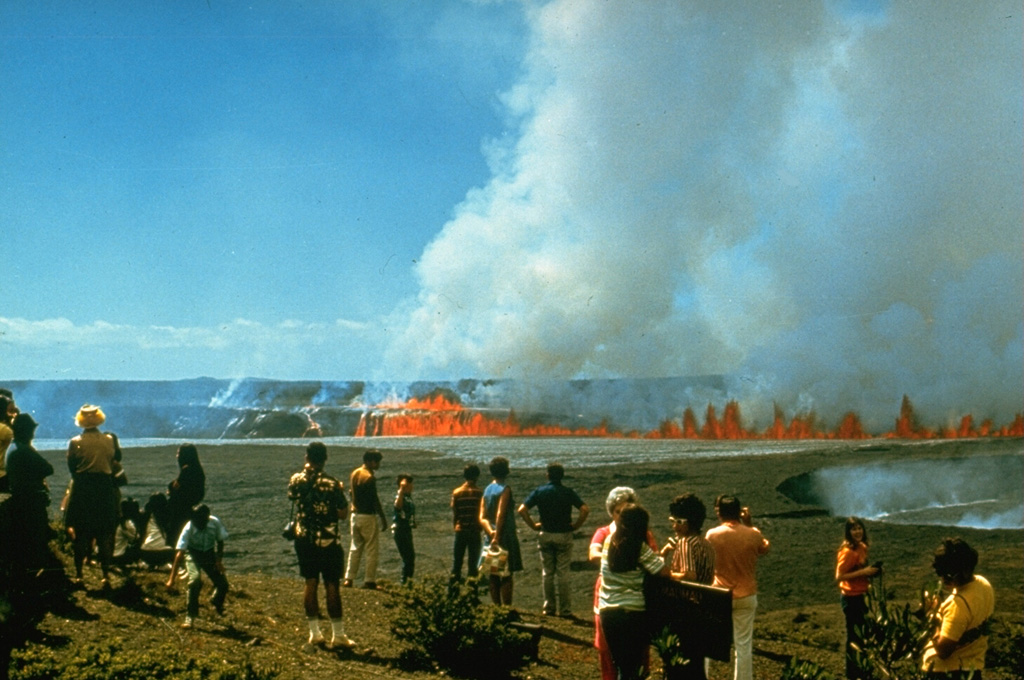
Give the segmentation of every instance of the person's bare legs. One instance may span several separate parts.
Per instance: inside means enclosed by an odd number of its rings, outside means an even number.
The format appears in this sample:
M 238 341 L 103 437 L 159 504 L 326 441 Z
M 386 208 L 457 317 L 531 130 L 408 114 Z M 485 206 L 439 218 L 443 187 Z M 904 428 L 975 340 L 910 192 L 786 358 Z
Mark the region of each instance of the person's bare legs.
M 324 642 L 324 638 L 320 629 L 319 620 L 318 602 L 317 601 L 319 577 L 305 579 L 303 603 L 309 629 L 309 644 L 319 644 Z
M 350 648 L 356 645 L 345 633 L 343 619 L 343 608 L 340 593 L 340 581 L 325 581 L 325 588 L 328 614 L 331 620 L 332 630 L 332 636 L 329 647 L 339 647 Z
M 497 605 L 502 604 L 502 589 L 503 583 L 501 578 L 496 576 L 489 576 L 489 589 L 492 602 Z
M 513 596 L 513 579 L 511 575 L 501 580 L 501 586 L 500 590 L 501 600 L 501 604 L 511 607 Z
M 83 578 L 83 570 L 85 558 L 91 542 L 75 538 L 73 544 L 74 558 L 74 562 L 76 577 L 80 582 Z
M 333 620 L 342 618 L 343 614 L 342 601 L 341 602 L 339 582 L 325 582 L 325 588 L 328 616 Z
M 304 596 L 303 600 L 305 613 L 308 618 L 319 617 L 317 598 L 319 578 L 305 579 Z
M 114 533 L 100 537 L 97 542 L 98 550 L 103 582 L 105 586 L 109 586 L 109 567 L 113 559 L 114 541 Z

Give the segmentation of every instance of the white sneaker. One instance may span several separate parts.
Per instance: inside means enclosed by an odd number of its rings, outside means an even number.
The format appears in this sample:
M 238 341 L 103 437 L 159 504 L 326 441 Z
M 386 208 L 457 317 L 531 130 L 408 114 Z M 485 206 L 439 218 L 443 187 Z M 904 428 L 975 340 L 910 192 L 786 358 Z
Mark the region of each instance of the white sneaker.
M 324 643 L 325 639 L 323 635 L 319 634 L 315 635 L 311 634 L 309 638 L 309 644 L 316 645 Z
M 332 648 L 354 648 L 356 643 L 345 634 L 338 635 L 335 635 L 331 641 L 329 647 Z
M 191 629 L 194 623 L 192 617 L 186 616 L 181 626 L 184 629 Z

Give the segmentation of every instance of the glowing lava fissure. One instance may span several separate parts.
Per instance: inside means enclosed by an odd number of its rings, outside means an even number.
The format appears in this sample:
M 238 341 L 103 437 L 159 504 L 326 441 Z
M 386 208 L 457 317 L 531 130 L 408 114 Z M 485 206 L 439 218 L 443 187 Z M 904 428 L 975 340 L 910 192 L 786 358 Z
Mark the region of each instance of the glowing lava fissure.
M 514 411 L 508 411 L 504 418 L 496 417 L 479 410 L 470 410 L 442 395 L 436 395 L 426 398 L 413 398 L 399 406 L 383 405 L 363 413 L 354 436 L 546 436 L 610 437 L 615 435 L 605 427 L 572 429 L 557 425 L 520 423 Z
M 865 431 L 857 414 L 848 411 L 834 429 L 826 429 L 820 426 L 814 413 L 794 416 L 787 421 L 782 409 L 776 406 L 773 423 L 762 431 L 743 427 L 738 401 L 727 401 L 720 418 L 713 404 L 707 406 L 703 424 L 699 424 L 692 409 L 687 407 L 679 420 L 667 419 L 656 429 L 646 432 L 612 430 L 605 421 L 595 427 L 572 428 L 556 424 L 521 422 L 514 411 L 468 409 L 456 400 L 441 393 L 425 397 L 413 398 L 401 404 L 384 404 L 373 407 L 362 414 L 355 433 L 355 437 L 394 436 L 444 437 L 481 436 L 522 437 L 580 437 L 725 440 L 759 440 L 865 439 L 878 437 L 908 439 L 942 439 L 988 437 L 1024 437 L 1024 415 L 1018 413 L 1012 423 L 997 428 L 987 420 L 976 426 L 971 415 L 964 415 L 958 427 L 928 429 L 920 425 L 908 397 L 904 396 L 900 412 L 892 431 L 875 434 Z

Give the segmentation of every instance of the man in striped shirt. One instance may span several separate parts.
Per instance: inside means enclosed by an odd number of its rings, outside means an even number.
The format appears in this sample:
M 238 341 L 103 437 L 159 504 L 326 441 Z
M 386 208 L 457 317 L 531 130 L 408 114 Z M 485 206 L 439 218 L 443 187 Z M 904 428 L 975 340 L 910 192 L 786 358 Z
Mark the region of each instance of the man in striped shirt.
M 701 531 L 703 523 L 706 518 L 706 509 L 702 501 L 692 493 L 684 493 L 673 500 L 669 507 L 670 513 L 669 520 L 675 533 L 662 550 L 662 555 L 671 559 L 672 578 L 709 585 L 713 584 L 715 568 L 715 552 L 709 541 L 702 536 Z
M 467 464 L 463 470 L 464 483 L 452 491 L 450 506 L 453 512 L 454 538 L 454 557 L 452 575 L 456 580 L 461 579 L 462 562 L 467 558 L 467 574 L 469 578 L 477 577 L 482 544 L 481 533 L 482 528 L 479 520 L 482 491 L 477 485 L 481 470 L 477 464 Z

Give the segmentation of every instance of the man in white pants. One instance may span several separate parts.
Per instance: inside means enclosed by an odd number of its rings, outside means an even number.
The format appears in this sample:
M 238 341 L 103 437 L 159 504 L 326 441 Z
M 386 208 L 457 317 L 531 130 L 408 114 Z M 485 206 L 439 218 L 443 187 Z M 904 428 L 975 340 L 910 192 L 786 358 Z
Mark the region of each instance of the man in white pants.
M 730 589 L 733 597 L 732 617 L 735 654 L 734 680 L 752 680 L 752 648 L 753 626 L 757 603 L 756 565 L 759 557 L 769 552 L 770 544 L 752 524 L 749 508 L 742 507 L 738 497 L 721 494 L 716 501 L 715 508 L 721 524 L 707 532 L 706 537 L 715 550 L 715 572 L 713 585 Z
M 343 587 L 352 587 L 364 553 L 366 557 L 364 588 L 377 589 L 376 576 L 379 554 L 379 532 L 387 528 L 387 521 L 377 493 L 375 471 L 381 466 L 382 454 L 375 450 L 369 450 L 364 453 L 363 464 L 352 472 L 350 478 L 350 486 L 352 498 L 352 512 L 350 521 L 351 533 L 351 543 Z

